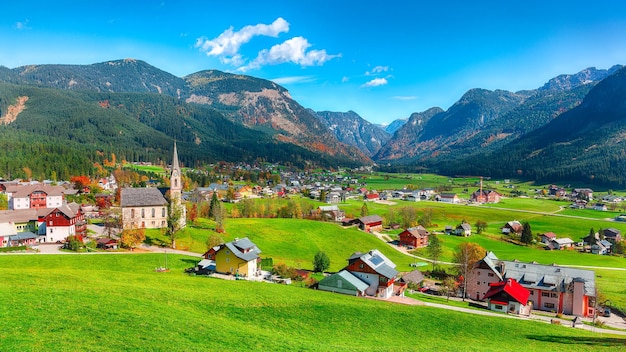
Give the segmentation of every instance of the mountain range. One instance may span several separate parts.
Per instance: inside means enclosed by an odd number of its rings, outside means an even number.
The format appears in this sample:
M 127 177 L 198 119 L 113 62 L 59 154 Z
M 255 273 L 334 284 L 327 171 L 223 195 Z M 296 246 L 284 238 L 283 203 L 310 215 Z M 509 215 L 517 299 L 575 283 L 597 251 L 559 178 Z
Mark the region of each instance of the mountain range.
M 354 112 L 312 111 L 293 100 L 286 89 L 271 81 L 212 70 L 199 72 L 180 78 L 138 60 L 126 59 L 88 65 L 31 65 L 10 69 L 0 66 L 0 143 L 7 152 L 0 156 L 0 174 L 19 173 L 24 160 L 34 172 L 48 173 L 43 166 L 52 162 L 62 165 L 55 173 L 65 175 L 67 166 L 86 170 L 112 153 L 132 161 L 168 160 L 174 139 L 178 142 L 182 163 L 194 165 L 221 160 L 228 161 L 267 160 L 301 167 L 318 166 L 326 167 L 363 165 L 375 162 L 384 169 L 414 171 L 428 170 L 440 173 L 531 178 L 551 180 L 567 179 L 626 185 L 626 178 L 612 173 L 624 163 L 621 140 L 626 133 L 622 120 L 626 120 L 624 67 L 617 65 L 605 70 L 589 68 L 575 74 L 556 76 L 538 89 L 515 92 L 472 88 L 447 110 L 434 107 L 383 127 L 368 122 Z M 73 166 L 63 165 L 63 160 L 73 160 Z

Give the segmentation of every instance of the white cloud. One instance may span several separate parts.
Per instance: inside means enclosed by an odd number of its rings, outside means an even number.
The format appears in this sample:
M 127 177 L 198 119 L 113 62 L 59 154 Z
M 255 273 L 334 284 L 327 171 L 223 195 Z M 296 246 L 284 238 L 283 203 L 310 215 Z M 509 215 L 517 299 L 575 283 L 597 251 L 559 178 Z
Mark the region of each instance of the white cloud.
M 376 78 L 362 85 L 362 87 L 371 87 L 380 86 L 388 84 L 388 82 L 386 78 Z
M 27 18 L 25 21 L 22 21 L 16 22 L 15 27 L 16 29 L 21 30 L 29 29 L 31 28 L 27 26 L 29 21 Z
M 204 52 L 209 56 L 216 56 L 233 57 L 237 55 L 241 46 L 249 41 L 256 36 L 265 36 L 276 37 L 281 33 L 289 31 L 289 23 L 282 18 L 279 18 L 269 25 L 265 24 L 249 25 L 244 27 L 238 31 L 234 31 L 232 26 L 222 33 L 217 38 L 209 39 L 205 37 L 197 38 L 195 47 L 200 49 L 200 51 Z
M 299 83 L 312 82 L 316 80 L 317 79 L 313 76 L 290 76 L 286 77 L 282 77 L 273 79 L 270 80 L 278 84 L 286 84 Z
M 342 78 L 341 82 L 344 83 L 348 82 L 350 79 L 349 77 L 345 76 L 343 77 Z
M 417 96 L 393 96 L 392 98 L 396 100 L 400 100 L 405 101 L 414 100 L 418 98 Z
M 303 66 L 309 66 L 322 65 L 327 61 L 342 55 L 335 55 L 330 55 L 324 50 L 306 50 L 312 45 L 304 38 L 300 36 L 289 39 L 280 44 L 274 45 L 268 51 L 267 49 L 260 51 L 255 59 L 247 65 L 239 68 L 238 71 L 245 71 L 259 68 L 264 65 L 272 65 L 291 62 Z
M 375 66 L 371 71 L 367 71 L 366 70 L 365 75 L 369 76 L 370 75 L 374 75 L 385 72 L 389 71 L 389 66 Z

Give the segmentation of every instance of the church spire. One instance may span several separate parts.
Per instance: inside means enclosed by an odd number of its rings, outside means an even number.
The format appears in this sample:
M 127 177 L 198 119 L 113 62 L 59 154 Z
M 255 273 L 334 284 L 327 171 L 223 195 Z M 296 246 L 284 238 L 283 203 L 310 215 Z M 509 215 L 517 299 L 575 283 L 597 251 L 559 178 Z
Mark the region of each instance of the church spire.
M 171 195 L 176 197 L 180 197 L 182 191 L 181 172 L 178 158 L 176 142 L 174 142 L 174 147 L 171 171 L 170 184 Z
M 176 169 L 179 173 L 180 175 L 180 168 L 178 158 L 176 142 L 175 140 L 174 145 L 173 157 L 172 166 L 172 171 Z

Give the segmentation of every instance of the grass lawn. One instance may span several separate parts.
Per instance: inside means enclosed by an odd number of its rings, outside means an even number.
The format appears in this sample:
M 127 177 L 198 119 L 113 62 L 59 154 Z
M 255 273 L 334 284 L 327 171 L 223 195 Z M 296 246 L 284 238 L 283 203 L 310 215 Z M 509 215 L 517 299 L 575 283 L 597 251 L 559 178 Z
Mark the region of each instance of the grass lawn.
M 218 350 L 240 351 L 261 350 L 270 351 L 319 350 L 371 351 L 374 345 L 401 351 L 410 351 L 436 348 L 441 351 L 495 351 L 524 349 L 535 351 L 614 351 L 624 346 L 626 338 L 600 334 L 537 322 L 479 316 L 426 307 L 401 305 L 281 285 L 240 281 L 229 281 L 184 275 L 181 270 L 194 264 L 197 259 L 175 255 L 170 256 L 171 273 L 157 273 L 152 270 L 161 262 L 161 254 L 124 254 L 120 255 L 5 255 L 0 258 L 0 271 L 2 275 L 1 295 L 10 299 L 10 303 L 0 305 L 0 351 L 42 351 L 174 350 L 195 351 Z M 493 340 L 503 331 L 516 331 L 503 339 Z

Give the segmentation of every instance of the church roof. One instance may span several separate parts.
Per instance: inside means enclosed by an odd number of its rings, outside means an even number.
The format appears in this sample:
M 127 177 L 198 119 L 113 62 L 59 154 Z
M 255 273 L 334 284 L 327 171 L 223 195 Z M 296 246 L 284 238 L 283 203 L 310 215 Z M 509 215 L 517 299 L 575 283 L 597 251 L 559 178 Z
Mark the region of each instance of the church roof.
M 124 207 L 155 206 L 162 206 L 167 205 L 167 200 L 163 196 L 161 192 L 156 188 L 123 188 L 121 191 L 121 206 Z

